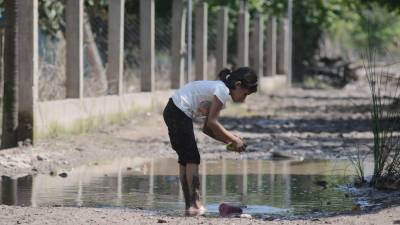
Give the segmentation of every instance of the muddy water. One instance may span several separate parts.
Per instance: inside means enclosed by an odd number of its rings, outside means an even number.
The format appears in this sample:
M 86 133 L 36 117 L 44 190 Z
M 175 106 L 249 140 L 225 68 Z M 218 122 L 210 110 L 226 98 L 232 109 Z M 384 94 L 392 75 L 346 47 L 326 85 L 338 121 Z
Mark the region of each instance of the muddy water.
M 302 215 L 318 212 L 335 212 L 350 211 L 355 204 L 353 200 L 345 196 L 343 185 L 353 182 L 354 176 L 351 165 L 345 161 L 277 161 L 255 160 L 222 160 L 203 160 L 200 166 L 201 180 L 201 194 L 210 215 L 218 213 L 218 203 L 225 202 L 242 206 L 245 213 L 255 214 Z M 95 207 L 121 207 L 136 208 L 166 213 L 181 213 L 184 206 L 183 195 L 179 184 L 177 163 L 175 159 L 149 159 L 135 158 L 117 160 L 110 162 L 99 162 L 66 171 L 67 177 L 61 177 L 57 175 L 65 171 L 57 171 L 55 176 L 45 175 L 28 176 L 17 179 L 2 177 L 0 188 L 0 204 L 34 206 L 72 206 Z

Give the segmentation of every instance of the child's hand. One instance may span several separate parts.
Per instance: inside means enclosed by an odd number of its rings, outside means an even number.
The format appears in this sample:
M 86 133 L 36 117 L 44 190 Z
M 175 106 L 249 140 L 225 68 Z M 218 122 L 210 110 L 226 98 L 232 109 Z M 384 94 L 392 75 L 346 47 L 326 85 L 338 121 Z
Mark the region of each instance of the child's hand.
M 233 134 L 233 135 L 243 141 L 243 138 L 235 134 Z
M 246 146 L 241 138 L 240 138 L 236 136 L 235 141 L 234 139 L 233 143 L 236 148 L 236 150 L 234 151 L 241 152 L 245 151 Z

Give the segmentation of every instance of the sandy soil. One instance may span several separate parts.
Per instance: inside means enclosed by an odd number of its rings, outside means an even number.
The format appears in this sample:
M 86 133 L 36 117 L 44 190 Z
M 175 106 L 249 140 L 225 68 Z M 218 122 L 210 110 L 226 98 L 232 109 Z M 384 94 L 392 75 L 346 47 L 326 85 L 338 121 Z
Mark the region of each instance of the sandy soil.
M 245 104 L 228 106 L 224 111 L 221 120 L 225 127 L 244 137 L 248 144 L 248 152 L 241 157 L 256 158 L 269 158 L 278 155 L 300 158 L 345 158 L 359 150 L 366 153 L 372 145 L 369 119 L 369 95 L 367 83 L 359 82 L 343 89 L 309 90 L 298 89 L 282 90 L 272 96 L 251 95 Z M 55 170 L 64 171 L 79 165 L 122 157 L 176 157 L 175 152 L 171 150 L 166 130 L 160 112 L 143 114 L 123 123 L 84 135 L 55 137 L 44 140 L 34 146 L 25 146 L 0 152 L 0 174 L 15 177 L 27 174 L 48 173 Z M 65 208 L 60 207 L 44 208 L 5 206 L 0 206 L 0 224 L 149 224 L 166 222 L 170 224 L 363 224 L 400 224 L 400 207 L 394 207 L 358 215 L 344 215 L 314 220 L 276 221 L 267 221 L 252 219 L 229 218 L 173 217 L 151 215 L 142 211 L 123 209 Z M 210 139 L 200 132 L 196 131 L 202 158 L 237 158 L 239 154 L 227 152 L 225 146 Z
M 378 212 L 370 214 L 361 214 L 349 215 L 309 220 L 293 220 L 295 221 L 283 220 L 266 221 L 255 219 L 233 218 L 220 218 L 192 217 L 180 217 L 160 216 L 150 215 L 143 212 L 125 209 L 71 208 L 50 208 L 44 207 L 40 208 L 0 206 L 0 223 L 5 225 L 12 224 L 63 224 L 67 225 L 90 224 L 106 225 L 113 224 L 156 224 L 160 223 L 185 225 L 190 224 L 205 224 L 210 225 L 214 224 L 229 225 L 266 224 L 271 224 L 275 225 L 282 224 L 293 224 L 304 225 L 309 224 L 313 225 L 326 224 L 359 225 L 371 225 L 400 224 L 400 207 L 391 208 Z

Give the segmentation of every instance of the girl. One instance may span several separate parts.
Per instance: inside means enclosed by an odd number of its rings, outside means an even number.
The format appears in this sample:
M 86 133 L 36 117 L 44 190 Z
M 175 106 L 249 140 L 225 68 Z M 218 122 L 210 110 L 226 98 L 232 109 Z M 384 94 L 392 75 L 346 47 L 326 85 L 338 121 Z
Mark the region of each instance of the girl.
M 163 114 L 164 120 L 168 128 L 168 133 L 172 147 L 178 154 L 179 171 L 181 184 L 185 199 L 186 211 L 191 214 L 202 214 L 205 210 L 200 200 L 199 189 L 200 185 L 199 180 L 199 171 L 200 157 L 195 138 L 193 128 L 193 119 L 197 117 L 206 117 L 203 132 L 209 136 L 226 144 L 232 143 L 236 151 L 240 152 L 245 150 L 245 146 L 242 139 L 228 131 L 218 122 L 218 117 L 226 102 L 230 96 L 234 102 L 243 102 L 248 95 L 257 91 L 257 75 L 253 70 L 247 67 L 242 67 L 232 72 L 228 69 L 222 70 L 219 74 L 219 80 L 215 81 L 209 81 L 205 80 L 190 82 L 179 89 L 173 94 L 164 110 Z

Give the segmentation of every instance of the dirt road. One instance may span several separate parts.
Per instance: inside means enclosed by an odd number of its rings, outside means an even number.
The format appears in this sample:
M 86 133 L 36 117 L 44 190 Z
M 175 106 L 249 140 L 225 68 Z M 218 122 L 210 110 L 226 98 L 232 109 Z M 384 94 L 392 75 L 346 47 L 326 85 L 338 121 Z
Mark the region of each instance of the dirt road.
M 251 158 L 270 157 L 272 153 L 299 158 L 346 158 L 357 151 L 368 152 L 372 144 L 369 119 L 369 94 L 367 84 L 360 82 L 339 90 L 335 89 L 323 90 L 305 90 L 301 89 L 283 90 L 271 96 L 251 95 L 245 105 L 228 105 L 220 121 L 227 128 L 244 137 L 248 144 L 248 152 L 241 156 Z M 166 130 L 160 112 L 139 115 L 134 119 L 125 121 L 123 124 L 105 128 L 91 133 L 78 136 L 53 137 L 42 141 L 33 147 L 25 146 L 0 152 L 0 174 L 15 177 L 26 174 L 49 173 L 54 170 L 67 171 L 73 167 L 91 162 L 123 157 L 176 157 L 175 152 L 171 150 Z M 277 221 L 231 218 L 174 217 L 149 215 L 141 211 L 125 209 L 69 208 L 55 207 L 47 208 L 0 206 L 0 224 L 152 224 L 156 223 L 181 224 L 361 224 L 400 224 L 400 206 L 358 215 L 345 215 L 315 220 Z M 225 151 L 225 146 L 210 139 L 197 130 L 196 133 L 202 158 L 238 158 L 237 154 Z

